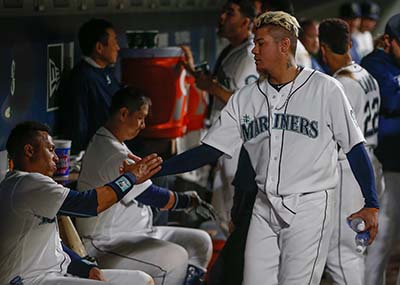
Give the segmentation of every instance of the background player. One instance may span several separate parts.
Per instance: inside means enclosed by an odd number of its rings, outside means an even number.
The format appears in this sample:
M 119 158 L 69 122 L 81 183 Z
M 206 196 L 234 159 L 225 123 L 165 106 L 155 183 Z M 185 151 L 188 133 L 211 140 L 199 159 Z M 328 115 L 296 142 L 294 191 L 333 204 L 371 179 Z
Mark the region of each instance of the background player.
M 0 245 L 0 284 L 54 284 L 58 282 L 64 284 L 93 284 L 102 283 L 92 280 L 64 277 L 71 260 L 61 247 L 56 215 L 61 214 L 80 216 L 94 216 L 110 207 L 125 196 L 132 188 L 135 183 L 141 183 L 160 169 L 161 159 L 152 154 L 134 165 L 128 165 L 124 163 L 122 170 L 124 174 L 114 181 L 82 194 L 64 187 L 50 178 L 56 170 L 57 156 L 54 151 L 54 145 L 48 128 L 40 123 L 32 122 L 26 122 L 18 125 L 12 130 L 6 145 L 9 156 L 13 162 L 14 168 L 0 184 L 0 230 L 2 238 Z M 110 281 L 119 284 L 150 284 L 151 278 L 146 274 L 127 271 L 105 273 L 105 277 Z
M 365 199 L 365 207 L 349 218 L 360 217 L 365 220 L 373 241 L 377 231 L 377 209 L 378 205 L 372 168 L 363 144 L 364 138 L 353 117 L 351 108 L 342 89 L 337 81 L 316 71 L 298 68 L 294 62 L 298 31 L 299 26 L 295 18 L 284 12 L 268 12 L 258 17 L 253 51 L 258 71 L 263 74 L 265 79 L 240 89 L 230 100 L 213 126 L 202 141 L 204 145 L 165 162 L 160 175 L 185 171 L 219 157 L 223 153 L 231 155 L 243 144 L 249 154 L 252 166 L 255 171 L 258 190 L 246 246 L 245 259 L 244 284 L 319 284 L 327 256 L 332 227 L 333 189 L 337 182 L 336 168 L 337 162 L 337 143 L 342 147 L 348 158 L 355 176 L 359 182 Z
M 205 231 L 179 227 L 173 227 L 153 226 L 153 215 L 149 205 L 165 209 L 183 209 L 198 206 L 199 200 L 190 193 L 177 193 L 155 185 L 148 179 L 142 184 L 135 186 L 133 192 L 106 212 L 95 218 L 77 219 L 77 228 L 90 255 L 96 257 L 100 265 L 107 268 L 126 269 L 140 269 L 151 275 L 155 279 L 156 284 L 187 285 L 199 284 L 205 272 L 212 253 L 212 246 L 210 237 Z M 99 129 L 91 140 L 83 160 L 82 169 L 78 181 L 78 189 L 82 190 L 97 187 L 107 181 L 119 177 L 118 167 L 131 153 L 123 142 L 135 138 L 145 126 L 145 119 L 149 111 L 151 102 L 141 91 L 127 87 L 119 91 L 113 96 L 110 111 L 111 115 L 104 126 Z
M 339 19 L 328 19 L 321 22 L 319 26 L 319 34 L 321 46 L 322 59 L 329 68 L 334 77 L 342 83 L 346 95 L 355 114 L 357 121 L 363 132 L 366 142 L 366 149 L 372 164 L 376 166 L 375 177 L 381 177 L 381 172 L 380 164 L 373 152 L 377 144 L 378 116 L 380 101 L 379 86 L 375 79 L 361 66 L 353 62 L 350 54 L 351 36 L 347 23 Z M 362 207 L 364 202 L 359 187 L 344 153 L 340 149 L 338 166 L 339 180 L 336 189 L 336 209 L 334 217 L 335 222 L 327 262 L 327 270 L 336 284 L 364 284 L 364 255 L 356 252 L 354 240 L 355 232 L 348 226 L 346 218 L 352 213 Z
M 215 120 L 226 103 L 235 91 L 242 87 L 255 81 L 258 77 L 251 50 L 253 46 L 252 41 L 253 37 L 251 32 L 255 10 L 254 4 L 249 0 L 228 0 L 222 9 L 219 19 L 218 32 L 218 36 L 229 40 L 229 45 L 223 49 L 219 55 L 215 65 L 213 75 L 205 74 L 201 72 L 196 73 L 196 83 L 197 87 L 209 93 L 212 97 L 210 98 L 211 116 L 211 123 Z M 220 159 L 215 170 L 213 185 L 213 195 L 212 202 L 219 215 L 221 223 L 226 233 L 228 232 L 228 226 L 230 219 L 230 210 L 232 206 L 233 194 L 234 190 L 231 184 L 235 175 L 239 153 L 235 153 L 232 158 L 224 157 Z M 186 67 L 192 74 L 194 68 L 189 50 L 185 49 L 188 60 Z
M 400 70 L 400 14 L 396 14 L 389 19 L 386 25 L 383 40 L 384 47 L 375 50 L 364 58 L 361 65 L 370 72 L 377 79 L 381 93 L 381 107 L 379 115 L 378 140 L 378 146 L 376 152 L 378 159 L 382 162 L 385 185 L 385 189 L 381 201 L 381 210 L 379 216 L 379 235 L 375 243 L 369 249 L 366 264 L 366 276 L 365 280 L 366 284 L 377 285 L 385 284 L 385 279 L 384 274 L 394 243 L 398 236 L 400 214 L 398 204 L 400 197 L 399 184 L 400 186 L 400 151 L 399 147 L 400 139 L 400 90 L 399 86 Z

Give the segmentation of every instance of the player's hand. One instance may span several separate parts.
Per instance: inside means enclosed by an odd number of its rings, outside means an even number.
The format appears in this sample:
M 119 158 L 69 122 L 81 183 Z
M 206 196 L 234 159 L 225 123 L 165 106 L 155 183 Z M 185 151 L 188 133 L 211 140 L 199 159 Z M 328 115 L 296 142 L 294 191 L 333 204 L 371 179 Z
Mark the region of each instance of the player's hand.
M 368 229 L 370 233 L 370 237 L 369 244 L 371 244 L 374 240 L 378 232 L 378 212 L 379 210 L 375 208 L 362 208 L 361 210 L 355 213 L 354 213 L 346 219 L 351 220 L 358 217 L 364 220 L 366 224 L 366 232 Z
M 235 225 L 231 220 L 228 225 L 229 233 L 229 234 L 233 234 L 231 233 L 235 230 L 236 226 Z
M 135 175 L 136 179 L 136 184 L 141 184 L 159 171 L 161 170 L 161 168 L 162 158 L 160 157 L 156 154 L 152 154 L 145 157 L 139 161 L 134 164 L 130 164 L 127 160 L 124 161 L 122 166 L 123 172 L 130 172 Z
M 134 161 L 136 163 L 140 161 L 141 159 L 142 161 L 142 158 L 131 153 L 128 153 L 128 159 L 130 159 Z M 119 169 L 119 173 L 122 174 L 124 173 L 124 169 L 123 166 L 120 166 Z
M 90 269 L 88 278 L 93 280 L 106 281 L 107 281 L 104 276 L 101 270 L 97 267 L 94 267 Z
M 202 90 L 209 92 L 210 92 L 211 88 L 214 85 L 212 84 L 216 84 L 212 77 L 212 76 L 204 74 L 205 73 L 199 72 L 197 72 L 195 77 L 196 81 L 195 82 L 197 87 Z
M 184 54 L 185 59 L 186 60 L 182 62 L 182 64 L 187 71 L 192 75 L 196 74 L 195 73 L 195 66 L 192 52 L 189 46 L 185 45 L 181 45 L 183 46 L 180 46 Z

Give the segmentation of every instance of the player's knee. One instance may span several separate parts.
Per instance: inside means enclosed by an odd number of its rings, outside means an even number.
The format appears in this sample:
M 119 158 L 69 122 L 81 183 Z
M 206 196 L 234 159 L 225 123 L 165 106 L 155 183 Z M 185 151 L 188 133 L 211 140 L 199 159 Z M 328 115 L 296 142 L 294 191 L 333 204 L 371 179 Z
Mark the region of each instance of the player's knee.
M 189 256 L 190 260 L 194 259 L 198 259 L 198 264 L 194 264 L 201 267 L 206 267 L 211 258 L 213 249 L 212 242 L 210 235 L 206 232 L 202 230 L 195 230 L 195 234 L 192 240 L 193 240 L 192 244 L 190 245 L 192 246 L 194 251 L 192 255 L 194 256 Z

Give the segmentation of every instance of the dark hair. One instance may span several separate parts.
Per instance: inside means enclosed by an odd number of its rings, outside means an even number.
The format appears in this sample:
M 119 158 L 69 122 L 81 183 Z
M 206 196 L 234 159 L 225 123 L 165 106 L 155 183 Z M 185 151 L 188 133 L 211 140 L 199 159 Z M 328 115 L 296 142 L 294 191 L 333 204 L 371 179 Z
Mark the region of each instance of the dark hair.
M 80 49 L 85 56 L 90 56 L 94 49 L 97 42 L 104 44 L 102 45 L 107 45 L 108 41 L 108 36 L 107 29 L 114 29 L 111 23 L 105 20 L 101 19 L 96 19 L 94 18 L 83 24 L 80 28 L 78 36 Z
M 26 121 L 16 125 L 11 131 L 6 143 L 6 148 L 8 155 L 10 159 L 15 159 L 19 153 L 20 156 L 23 152 L 23 150 L 25 145 L 30 144 L 34 145 L 37 141 L 38 133 L 39 131 L 43 131 L 49 133 L 50 133 L 50 129 L 47 125 L 34 121 Z
M 301 28 L 300 30 L 299 28 L 299 38 L 302 39 L 305 35 L 305 30 L 310 26 L 314 24 L 316 25 L 318 23 L 315 20 L 306 18 L 302 18 L 301 20 L 300 18 L 299 24 Z
M 326 44 L 334 53 L 339 54 L 344 54 L 348 52 L 348 49 L 351 38 L 348 25 L 345 21 L 338 18 L 331 18 L 322 21 L 319 25 L 319 38 L 320 42 Z
M 262 13 L 266 12 L 267 11 L 282 11 L 294 16 L 294 8 L 293 4 L 291 0 L 266 0 L 262 1 Z
M 343 4 L 342 4 L 339 9 L 339 17 L 343 19 L 351 19 L 360 18 L 361 16 L 361 9 L 360 5 L 356 2 L 347 2 Z
M 146 97 L 142 91 L 133 87 L 128 86 L 121 89 L 115 93 L 112 99 L 110 110 L 110 115 L 116 114 L 121 108 L 126 107 L 131 112 L 139 111 L 141 107 L 145 104 L 151 106 L 151 102 L 150 98 Z
M 232 3 L 237 5 L 240 7 L 240 11 L 242 15 L 251 19 L 252 20 L 256 15 L 255 6 L 253 2 L 254 1 L 246 0 L 228 0 L 228 3 Z

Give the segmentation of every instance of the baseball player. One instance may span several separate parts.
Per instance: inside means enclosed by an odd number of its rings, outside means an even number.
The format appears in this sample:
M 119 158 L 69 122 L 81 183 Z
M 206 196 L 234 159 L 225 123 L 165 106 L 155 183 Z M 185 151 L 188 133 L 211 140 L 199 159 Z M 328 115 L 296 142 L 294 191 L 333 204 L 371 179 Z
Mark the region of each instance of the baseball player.
M 210 237 L 205 231 L 179 227 L 173 227 L 153 226 L 153 217 L 151 209 L 148 205 L 164 209 L 183 209 L 192 207 L 193 203 L 198 203 L 197 199 L 193 200 L 192 194 L 174 192 L 157 186 L 148 180 L 143 183 L 134 187 L 134 191 L 109 210 L 95 218 L 83 219 L 77 219 L 77 228 L 90 255 L 96 257 L 100 265 L 107 268 L 126 269 L 140 269 L 151 275 L 157 284 L 162 285 L 183 284 L 187 285 L 198 284 L 203 277 L 212 254 L 212 245 Z M 123 88 L 113 96 L 110 112 L 111 116 L 105 125 L 98 130 L 92 139 L 86 151 L 83 161 L 77 187 L 82 190 L 101 185 L 106 181 L 114 179 L 119 176 L 118 167 L 131 153 L 123 142 L 132 139 L 145 127 L 145 119 L 150 109 L 150 100 L 139 91 L 132 88 Z
M 258 17 L 253 50 L 258 71 L 262 74 L 264 79 L 240 89 L 230 100 L 203 140 L 203 145 L 165 162 L 159 175 L 185 171 L 219 157 L 223 153 L 231 155 L 243 144 L 249 154 L 255 172 L 258 189 L 246 245 L 244 275 L 243 284 L 319 284 L 327 256 L 332 229 L 332 216 L 334 201 L 334 189 L 337 183 L 337 143 L 342 148 L 359 183 L 365 200 L 365 207 L 348 218 L 362 217 L 365 221 L 373 242 L 377 231 L 377 218 L 378 204 L 372 167 L 364 146 L 364 138 L 341 86 L 338 81 L 314 70 L 298 68 L 293 60 L 295 51 L 299 26 L 295 18 L 284 12 L 268 12 Z
M 253 45 L 252 41 L 253 37 L 251 32 L 253 20 L 255 13 L 255 8 L 252 1 L 244 0 L 228 0 L 220 13 L 218 31 L 219 36 L 228 40 L 229 44 L 220 54 L 215 65 L 213 75 L 205 74 L 200 72 L 195 74 L 197 87 L 207 92 L 212 96 L 211 113 L 211 123 L 218 117 L 219 113 L 233 93 L 240 88 L 257 80 L 258 75 L 251 51 Z M 235 153 L 231 158 L 225 156 L 219 160 L 216 169 L 215 178 L 213 182 L 213 199 L 212 203 L 219 214 L 221 223 L 226 231 L 230 220 L 230 210 L 232 206 L 233 194 L 234 190 L 231 184 L 235 175 L 239 153 Z M 193 64 L 186 64 L 188 71 L 193 73 Z M 187 57 L 190 58 L 190 54 L 186 51 Z
M 381 201 L 381 210 L 379 214 L 379 235 L 375 243 L 369 249 L 366 261 L 366 273 L 365 284 L 377 285 L 386 284 L 384 275 L 387 264 L 395 242 L 398 236 L 400 215 L 398 204 L 400 197 L 399 185 L 400 181 L 400 153 L 399 149 L 400 135 L 400 55 L 400 14 L 396 14 L 389 19 L 386 25 L 383 39 L 384 45 L 382 49 L 377 49 L 362 59 L 362 66 L 366 69 L 377 79 L 381 92 L 381 107 L 379 115 L 378 140 L 378 146 L 376 152 L 378 159 L 382 162 L 385 185 L 385 189 Z
M 123 174 L 113 181 L 89 191 L 84 194 L 64 187 L 51 179 L 56 169 L 57 156 L 54 151 L 54 145 L 48 128 L 40 123 L 32 122 L 26 122 L 18 125 L 12 130 L 6 144 L 8 155 L 13 161 L 14 169 L 8 173 L 0 185 L 0 213 L 2 217 L 0 224 L 1 239 L 0 246 L 0 284 L 105 284 L 94 280 L 66 276 L 70 271 L 70 258 L 67 253 L 63 251 L 59 235 L 56 214 L 79 216 L 94 216 L 110 207 L 130 192 L 136 182 L 140 184 L 160 169 L 161 159 L 155 155 L 151 155 L 134 165 L 123 164 L 121 170 Z M 152 280 L 147 274 L 128 271 L 112 271 L 103 273 L 111 284 L 152 284 Z M 92 268 L 86 268 L 88 277 L 99 280 L 105 280 Z
M 351 37 L 347 23 L 339 19 L 328 19 L 321 22 L 319 26 L 319 36 L 321 44 L 321 50 L 323 61 L 329 68 L 334 77 L 342 83 L 346 95 L 351 105 L 358 123 L 362 130 L 366 141 L 365 147 L 376 172 L 375 177 L 382 177 L 380 164 L 373 152 L 377 144 L 378 116 L 380 101 L 379 86 L 375 79 L 361 66 L 353 62 L 350 53 Z M 344 153 L 340 149 L 338 166 L 339 180 L 336 189 L 336 208 L 334 217 L 335 223 L 327 261 L 327 270 L 336 284 L 364 284 L 364 256 L 355 251 L 354 232 L 348 225 L 346 218 L 352 213 L 362 207 L 364 202 L 357 182 L 353 175 L 348 161 Z

